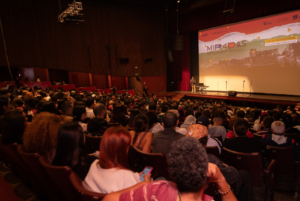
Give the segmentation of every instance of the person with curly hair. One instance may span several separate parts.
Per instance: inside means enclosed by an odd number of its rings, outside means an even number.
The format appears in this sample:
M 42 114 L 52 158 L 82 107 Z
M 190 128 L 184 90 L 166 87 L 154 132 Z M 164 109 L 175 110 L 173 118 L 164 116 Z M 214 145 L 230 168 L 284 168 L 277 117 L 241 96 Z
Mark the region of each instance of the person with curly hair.
M 149 123 L 148 117 L 144 114 L 143 113 L 137 115 L 134 120 L 134 130 L 132 131 L 130 131 L 131 139 L 132 139 L 131 144 L 136 147 L 140 150 L 144 152 L 149 153 L 151 148 L 152 138 L 152 133 L 148 132 L 148 121 Z
M 9 111 L 1 118 L 1 124 L 2 144 L 6 145 L 14 143 L 22 144 L 23 133 L 24 133 L 27 123 L 27 119 L 24 112 L 18 109 L 14 109 Z
M 178 140 L 172 144 L 172 148 L 167 156 L 169 171 L 171 177 L 171 181 L 160 180 L 149 183 L 150 182 L 145 181 L 125 190 L 109 194 L 102 201 L 120 201 L 143 200 L 166 200 L 173 201 L 180 200 L 184 201 L 193 200 L 213 200 L 210 196 L 204 194 L 204 191 L 207 185 L 207 180 L 211 183 L 216 183 L 219 189 L 219 193 L 221 194 L 222 201 L 237 201 L 229 185 L 217 166 L 208 162 L 206 152 L 202 145 L 195 139 L 190 137 L 186 137 Z
M 53 154 L 56 147 L 57 139 L 57 135 L 60 125 L 59 118 L 54 114 L 53 114 L 46 112 L 42 112 L 38 114 L 37 114 L 31 123 L 27 128 L 25 131 L 23 139 L 23 143 L 24 151 L 28 152 L 29 153 L 37 153 L 41 155 L 48 155 L 49 158 L 52 159 Z

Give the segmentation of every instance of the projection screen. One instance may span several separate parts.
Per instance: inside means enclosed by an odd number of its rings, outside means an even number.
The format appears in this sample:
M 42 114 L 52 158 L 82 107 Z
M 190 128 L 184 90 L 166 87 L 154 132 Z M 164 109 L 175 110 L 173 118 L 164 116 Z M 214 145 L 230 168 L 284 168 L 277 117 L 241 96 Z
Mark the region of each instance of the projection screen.
M 249 92 L 264 93 L 279 94 L 300 95 L 300 10 L 292 12 L 266 17 L 245 22 L 204 30 L 198 32 L 199 62 L 199 82 L 209 86 L 208 90 L 217 91 L 227 91 L 232 90 L 240 92 Z

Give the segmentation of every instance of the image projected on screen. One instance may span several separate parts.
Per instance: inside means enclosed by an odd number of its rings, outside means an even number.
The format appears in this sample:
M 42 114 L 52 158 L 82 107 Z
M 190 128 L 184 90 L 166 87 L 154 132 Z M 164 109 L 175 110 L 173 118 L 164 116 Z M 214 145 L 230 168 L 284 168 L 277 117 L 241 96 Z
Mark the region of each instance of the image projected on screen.
M 209 86 L 209 90 L 216 91 L 226 91 L 250 92 L 278 94 L 300 95 L 300 11 L 296 11 L 278 15 L 249 21 L 198 32 L 199 54 L 199 82 Z

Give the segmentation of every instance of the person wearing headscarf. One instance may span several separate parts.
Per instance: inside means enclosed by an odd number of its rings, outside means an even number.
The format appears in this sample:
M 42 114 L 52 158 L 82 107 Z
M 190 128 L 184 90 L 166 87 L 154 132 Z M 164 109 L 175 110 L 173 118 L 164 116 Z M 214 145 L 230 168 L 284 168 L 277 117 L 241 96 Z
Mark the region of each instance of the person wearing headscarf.
M 180 127 L 181 128 L 185 128 L 187 131 L 191 125 L 196 123 L 196 120 L 194 116 L 190 115 L 188 116 L 187 116 L 184 122 Z

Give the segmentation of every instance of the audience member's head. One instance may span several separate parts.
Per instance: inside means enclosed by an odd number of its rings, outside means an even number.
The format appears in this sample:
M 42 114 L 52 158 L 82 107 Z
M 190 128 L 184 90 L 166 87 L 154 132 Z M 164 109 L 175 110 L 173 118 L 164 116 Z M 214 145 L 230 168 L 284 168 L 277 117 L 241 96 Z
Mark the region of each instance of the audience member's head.
M 78 123 L 74 122 L 69 122 L 64 124 L 60 127 L 60 128 L 57 135 L 57 143 L 55 155 L 52 162 L 52 165 L 59 166 L 67 166 L 71 167 L 75 166 L 78 162 L 80 155 L 84 150 L 84 136 L 82 128 Z
M 172 112 L 168 112 L 163 116 L 162 121 L 164 128 L 174 128 L 177 124 L 178 120 L 177 116 L 173 113 Z
M 148 108 L 150 109 L 148 110 L 152 110 L 156 111 L 157 107 L 155 103 L 153 102 L 150 103 Z
M 164 104 L 161 106 L 161 111 L 162 113 L 166 113 L 169 109 L 168 105 Z
M 54 114 L 52 114 L 47 112 L 43 112 L 41 113 L 36 115 L 32 122 L 27 127 L 24 134 L 23 143 L 24 150 L 29 153 L 39 153 L 40 155 L 49 154 L 51 155 L 53 151 L 56 146 L 57 140 L 57 136 L 58 130 L 60 126 L 59 118 Z
M 97 103 L 96 105 L 95 103 L 93 110 L 95 117 L 100 118 L 105 118 L 106 114 L 106 109 L 105 105 L 101 103 Z
M 54 102 L 50 101 L 46 101 L 42 104 L 41 111 L 42 112 L 47 112 L 51 113 L 56 114 L 56 107 Z
M 68 101 L 64 101 L 61 105 L 61 109 L 64 115 L 72 116 L 73 114 L 73 108 L 72 104 Z
M 220 111 L 216 111 L 215 113 L 214 111 L 214 116 L 213 121 L 215 126 L 216 125 L 221 126 L 224 120 L 224 114 Z
M 85 106 L 81 105 L 76 105 L 75 107 L 74 105 L 73 112 L 73 121 L 83 122 L 84 120 L 85 118 L 86 120 L 86 110 Z
M 198 140 L 199 140 L 199 141 L 202 145 L 203 146 L 205 147 L 207 143 L 208 139 L 208 131 L 207 127 L 204 126 L 199 124 L 195 124 L 190 126 L 187 133 L 186 132 L 186 136 L 189 136 L 194 138 Z
M 196 119 L 196 124 L 200 124 L 206 127 L 208 127 L 209 123 L 209 119 L 205 116 L 201 116 Z
M 245 116 L 245 112 L 243 110 L 239 110 L 236 115 L 237 115 L 238 118 L 244 118 Z
M 207 182 L 207 178 L 208 160 L 206 152 L 202 145 L 196 139 L 189 137 L 184 137 L 174 142 L 171 147 L 172 147 L 167 157 L 168 164 L 170 176 L 172 181 L 177 184 L 178 191 L 182 193 L 187 192 L 197 192 L 201 190 L 205 186 Z
M 134 127 L 134 120 L 137 115 L 140 114 L 140 110 L 138 109 L 132 109 L 130 113 L 130 116 L 128 124 L 129 127 L 132 128 Z
M 273 122 L 274 121 L 272 117 L 268 116 L 266 116 L 263 120 L 263 124 L 265 128 L 271 128 L 271 126 Z
M 237 118 L 239 119 L 236 119 L 235 123 L 234 121 L 233 129 L 236 135 L 241 137 L 246 135 L 247 132 L 249 128 L 249 124 L 248 123 L 245 119 L 241 118 Z
M 149 122 L 148 118 L 145 114 L 141 113 L 142 114 L 139 114 L 135 117 L 134 122 L 134 127 L 135 135 L 133 139 L 133 145 L 137 139 L 139 133 L 144 132 L 146 132 L 148 129 L 148 122 Z
M 100 150 L 99 163 L 100 167 L 105 169 L 114 168 L 129 169 L 127 156 L 128 148 L 131 142 L 131 137 L 128 130 L 125 128 L 121 126 L 115 126 L 107 129 L 104 134 L 102 138 L 100 146 Z
M 150 129 L 157 123 L 158 119 L 155 111 L 153 110 L 149 110 L 146 114 L 148 118 L 149 122 L 148 124 L 148 128 Z
M 291 115 L 290 114 L 286 114 L 282 116 L 282 121 L 284 124 L 286 129 L 291 128 L 293 125 L 293 120 Z
M 27 124 L 25 115 L 22 110 L 16 109 L 15 109 L 8 111 L 1 119 L 1 128 L 2 140 L 2 144 L 8 145 L 7 144 L 15 143 L 22 144 L 23 140 L 22 140 L 26 125 Z
M 272 133 L 275 134 L 282 134 L 285 130 L 285 124 L 281 121 L 274 121 L 271 126 Z

